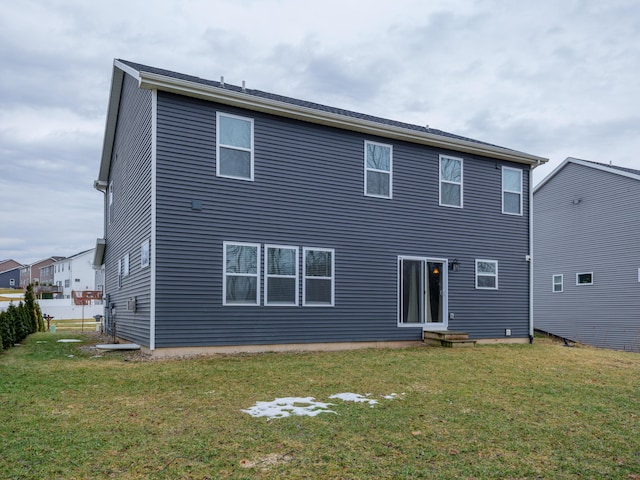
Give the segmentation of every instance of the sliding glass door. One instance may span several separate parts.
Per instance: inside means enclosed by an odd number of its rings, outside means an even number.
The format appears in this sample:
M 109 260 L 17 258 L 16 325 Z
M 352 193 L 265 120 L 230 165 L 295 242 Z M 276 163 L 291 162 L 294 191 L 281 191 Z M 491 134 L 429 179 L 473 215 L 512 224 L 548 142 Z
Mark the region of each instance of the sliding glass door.
M 447 326 L 447 260 L 413 257 L 399 257 L 399 324 L 404 325 L 423 325 L 425 329 L 432 329 L 445 330 Z

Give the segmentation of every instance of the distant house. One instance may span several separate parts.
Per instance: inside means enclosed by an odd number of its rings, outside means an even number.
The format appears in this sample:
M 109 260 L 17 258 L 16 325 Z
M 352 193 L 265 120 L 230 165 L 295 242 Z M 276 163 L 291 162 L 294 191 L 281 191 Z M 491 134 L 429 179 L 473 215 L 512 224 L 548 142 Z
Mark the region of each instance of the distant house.
M 528 342 L 533 333 L 530 298 L 530 201 L 532 169 L 547 159 L 422 126 L 413 125 L 118 60 L 114 64 L 103 151 L 96 188 L 104 193 L 105 236 L 97 242 L 94 267 L 104 266 L 108 325 L 116 325 L 117 335 L 152 350 L 230 348 L 348 348 L 421 342 L 424 332 L 458 330 L 477 340 Z
M 534 189 L 534 308 L 535 328 L 566 338 L 599 347 L 635 351 L 640 351 L 640 171 L 573 158 L 568 158 Z
M 93 259 L 95 255 L 95 249 L 90 249 L 56 261 L 51 267 L 53 270 L 53 282 L 58 288 L 58 298 L 72 298 L 72 291 L 92 291 L 97 289 L 96 284 L 96 274 L 93 265 Z
M 22 267 L 23 265 L 16 261 L 12 259 L 8 259 L 4 260 L 0 260 L 0 272 L 10 270 L 17 267 Z
M 30 284 L 40 284 L 42 279 L 42 273 L 44 273 L 45 282 L 50 277 L 51 271 L 47 268 L 55 262 L 63 258 L 65 258 L 60 256 L 52 256 L 27 265 L 22 266 L 20 272 L 20 287 L 24 289 Z M 45 272 L 41 272 L 42 268 L 44 268 Z
M 18 288 L 20 284 L 20 269 L 22 265 L 14 260 L 9 259 L 0 261 L 0 288 Z

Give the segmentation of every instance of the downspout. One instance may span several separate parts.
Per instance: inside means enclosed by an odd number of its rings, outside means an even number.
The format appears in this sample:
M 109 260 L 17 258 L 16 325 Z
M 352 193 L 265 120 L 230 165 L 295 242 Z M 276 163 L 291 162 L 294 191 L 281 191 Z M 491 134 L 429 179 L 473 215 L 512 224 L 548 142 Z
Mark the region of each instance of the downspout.
M 99 184 L 97 180 L 94 183 L 94 188 L 99 191 L 103 193 L 103 237 L 106 242 L 107 230 L 108 218 L 107 211 L 106 207 L 108 199 L 107 197 L 108 193 L 108 184 L 105 189 L 104 186 Z M 105 330 L 108 325 L 111 325 L 111 310 L 108 303 L 104 309 L 104 326 Z M 106 289 L 107 281 L 106 269 L 104 266 L 104 258 L 102 265 L 103 275 L 103 294 Z M 103 306 L 105 301 L 104 296 L 103 297 Z
M 532 344 L 534 340 L 534 322 L 533 315 L 534 311 L 533 304 L 533 281 L 534 273 L 533 266 L 534 262 L 533 253 L 533 180 L 533 170 L 540 165 L 540 161 L 538 160 L 536 165 L 530 165 L 529 186 L 529 262 L 529 343 Z
M 157 107 L 158 95 L 158 91 L 154 89 L 152 92 L 152 112 L 151 151 L 151 213 L 150 264 L 150 307 L 149 330 L 149 350 L 153 352 L 156 348 L 156 262 L 157 258 L 156 253 L 156 244 L 157 240 L 156 231 L 157 187 L 157 119 L 158 111 Z

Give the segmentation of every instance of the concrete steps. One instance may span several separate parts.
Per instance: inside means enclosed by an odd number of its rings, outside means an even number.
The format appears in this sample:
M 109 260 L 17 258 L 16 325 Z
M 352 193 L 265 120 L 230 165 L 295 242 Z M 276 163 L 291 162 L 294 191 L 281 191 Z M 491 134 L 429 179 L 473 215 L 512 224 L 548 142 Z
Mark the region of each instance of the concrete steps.
M 423 342 L 427 345 L 451 348 L 472 347 L 476 346 L 476 341 L 468 339 L 468 333 L 463 332 L 443 331 L 425 331 L 423 334 Z

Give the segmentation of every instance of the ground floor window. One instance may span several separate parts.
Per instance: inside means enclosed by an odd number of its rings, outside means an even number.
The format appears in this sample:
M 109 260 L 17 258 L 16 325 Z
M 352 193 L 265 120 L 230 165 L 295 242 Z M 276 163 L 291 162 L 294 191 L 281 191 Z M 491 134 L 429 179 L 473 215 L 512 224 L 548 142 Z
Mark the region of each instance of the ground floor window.
M 298 247 L 265 245 L 265 305 L 298 305 Z
M 576 276 L 576 285 L 592 285 L 593 283 L 593 272 L 589 272 L 587 273 L 577 273 Z
M 475 263 L 476 271 L 476 289 L 498 289 L 498 262 L 494 260 L 488 260 L 476 259 Z
M 303 306 L 335 306 L 335 250 L 330 248 L 289 246 L 285 245 L 264 245 L 264 251 L 261 244 L 237 242 L 223 242 L 223 305 L 260 305 L 261 276 L 260 267 L 261 253 L 264 253 L 264 306 L 300 306 L 300 294 Z M 301 295 L 299 284 L 302 279 Z M 302 247 L 302 261 L 299 253 Z
M 224 242 L 224 248 L 223 259 L 224 269 L 223 288 L 224 292 L 223 297 L 223 305 L 259 305 L 260 245 L 256 244 L 242 243 L 230 243 Z
M 561 293 L 563 290 L 563 275 L 561 274 L 555 274 L 557 275 L 553 275 L 552 279 L 553 291 L 555 293 Z
M 304 247 L 303 274 L 303 306 L 334 306 L 334 249 L 310 248 Z

